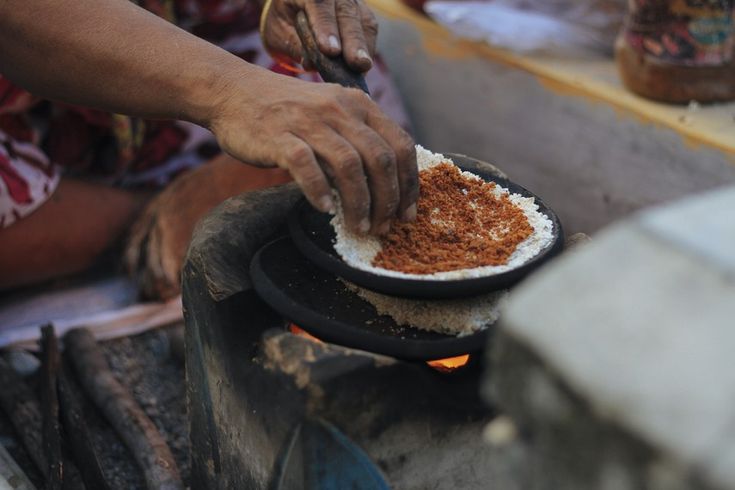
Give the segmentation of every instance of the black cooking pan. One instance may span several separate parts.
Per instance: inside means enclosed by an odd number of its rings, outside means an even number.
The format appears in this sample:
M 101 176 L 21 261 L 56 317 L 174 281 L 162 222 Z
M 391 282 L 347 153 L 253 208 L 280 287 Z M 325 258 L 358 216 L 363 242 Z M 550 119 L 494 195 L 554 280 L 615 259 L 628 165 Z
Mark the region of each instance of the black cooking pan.
M 536 196 L 525 188 L 485 171 L 481 162 L 459 155 L 452 155 L 454 162 L 461 168 L 476 174 L 487 181 L 493 181 L 515 193 L 535 198 L 541 212 L 547 215 L 553 223 L 553 238 L 551 243 L 535 257 L 520 267 L 504 273 L 486 277 L 457 280 L 433 280 L 405 279 L 383 276 L 355 268 L 343 262 L 332 246 L 335 236 L 329 215 L 320 213 L 303 201 L 295 207 L 289 218 L 289 228 L 293 241 L 301 252 L 319 266 L 362 287 L 389 295 L 413 298 L 436 299 L 469 296 L 506 288 L 516 283 L 537 267 L 560 251 L 563 245 L 563 232 L 557 215 Z M 302 11 L 297 14 L 296 28 L 304 49 L 305 56 L 317 69 L 324 80 L 348 87 L 359 88 L 369 94 L 368 88 L 362 75 L 351 70 L 341 56 L 330 58 L 320 53 L 306 14 Z
M 348 289 L 337 277 L 314 265 L 297 250 L 289 237 L 283 237 L 264 246 L 255 254 L 250 267 L 251 278 L 257 293 L 267 304 L 283 316 L 323 341 L 408 360 L 431 360 L 456 356 L 481 350 L 485 344 L 488 329 L 463 337 L 454 337 L 398 325 L 389 317 L 378 315 L 373 306 Z
M 331 215 L 317 211 L 305 201 L 299 202 L 289 216 L 289 231 L 296 246 L 303 254 L 320 267 L 353 283 L 371 290 L 394 296 L 428 299 L 440 299 L 470 296 L 507 288 L 513 285 L 560 251 L 563 245 L 563 231 L 557 216 L 540 198 L 524 188 L 508 180 L 495 176 L 483 171 L 480 165 L 474 164 L 469 160 L 463 161 L 453 157 L 459 167 L 508 189 L 513 193 L 517 193 L 527 197 L 534 197 L 541 213 L 545 214 L 553 223 L 551 243 L 532 259 L 519 267 L 503 273 L 485 277 L 451 280 L 438 280 L 408 279 L 385 276 L 355 268 L 344 262 L 334 249 L 335 233 L 330 223 Z

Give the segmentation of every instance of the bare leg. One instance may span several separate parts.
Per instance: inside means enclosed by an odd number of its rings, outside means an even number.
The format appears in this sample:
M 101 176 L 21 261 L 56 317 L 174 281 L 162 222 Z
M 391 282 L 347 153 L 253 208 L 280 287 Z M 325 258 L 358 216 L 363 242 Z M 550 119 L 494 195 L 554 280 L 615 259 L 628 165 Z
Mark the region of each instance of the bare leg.
M 35 283 L 57 277 L 82 271 L 90 267 L 103 251 L 120 239 L 135 218 L 141 211 L 150 194 L 136 193 L 71 179 L 62 179 L 57 189 L 51 198 L 33 213 L 7 228 L 0 230 L 0 289 L 6 289 Z

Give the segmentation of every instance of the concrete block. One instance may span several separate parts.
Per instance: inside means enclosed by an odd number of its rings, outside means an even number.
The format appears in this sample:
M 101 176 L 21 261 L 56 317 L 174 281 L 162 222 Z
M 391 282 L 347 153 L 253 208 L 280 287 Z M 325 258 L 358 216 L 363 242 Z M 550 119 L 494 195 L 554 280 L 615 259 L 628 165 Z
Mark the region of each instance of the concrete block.
M 669 207 L 648 211 L 598 234 L 590 245 L 565 255 L 515 290 L 502 320 L 502 334 L 494 353 L 493 378 L 488 391 L 501 406 L 508 406 L 541 430 L 563 420 L 568 430 L 575 424 L 568 414 L 587 414 L 588 428 L 579 431 L 577 442 L 590 449 L 607 447 L 602 427 L 621 433 L 608 441 L 630 439 L 621 446 L 644 453 L 643 466 L 629 462 L 609 474 L 626 475 L 628 483 L 614 476 L 618 488 L 649 488 L 651 475 L 667 475 L 667 471 L 656 471 L 656 463 L 705 486 L 735 489 L 735 370 L 732 363 L 735 341 L 735 219 L 729 218 L 735 209 L 735 187 L 684 200 Z M 573 451 L 563 433 L 551 437 L 559 451 Z M 526 396 L 513 393 L 514 387 L 532 391 Z M 537 384 L 556 388 L 543 390 L 529 388 Z

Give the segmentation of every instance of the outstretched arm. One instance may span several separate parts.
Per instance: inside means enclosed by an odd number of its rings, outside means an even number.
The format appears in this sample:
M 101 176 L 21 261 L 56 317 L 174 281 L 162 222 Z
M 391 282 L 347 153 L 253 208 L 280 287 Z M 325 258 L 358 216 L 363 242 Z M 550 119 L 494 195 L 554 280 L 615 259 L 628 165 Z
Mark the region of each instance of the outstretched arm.
M 331 186 L 335 186 L 342 198 L 348 224 L 357 231 L 378 233 L 386 231 L 395 215 L 409 220 L 414 213 L 418 189 L 415 155 L 411 139 L 361 92 L 328 84 L 311 84 L 275 74 L 249 64 L 219 48 L 184 31 L 125 0 L 1 0 L 0 5 L 0 73 L 42 97 L 149 118 L 178 118 L 211 128 L 224 150 L 242 161 L 263 166 L 278 166 L 288 169 L 313 205 L 325 211 L 332 208 Z
M 3 0 L 0 7 L 0 72 L 21 86 L 43 97 L 142 117 L 186 119 L 207 126 L 211 122 L 216 98 L 223 95 L 223 71 L 237 72 L 240 77 L 250 78 L 259 69 L 240 62 L 237 57 L 182 30 L 127 0 Z

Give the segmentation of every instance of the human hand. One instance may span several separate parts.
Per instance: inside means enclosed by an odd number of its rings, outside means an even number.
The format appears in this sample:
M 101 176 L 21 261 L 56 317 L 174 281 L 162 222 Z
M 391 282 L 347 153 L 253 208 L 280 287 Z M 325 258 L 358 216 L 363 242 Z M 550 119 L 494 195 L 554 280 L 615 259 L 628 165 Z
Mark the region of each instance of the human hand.
M 313 206 L 324 212 L 334 211 L 332 185 L 339 194 L 347 226 L 355 232 L 381 234 L 388 232 L 392 220 L 397 217 L 406 220 L 415 219 L 418 193 L 418 174 L 414 143 L 408 134 L 382 112 L 374 102 L 361 91 L 327 83 L 317 84 L 259 70 L 247 78 L 235 76 L 229 83 L 208 124 L 224 151 L 242 161 L 261 166 L 277 166 L 288 170 Z
M 267 50 L 277 58 L 289 59 L 304 64 L 302 44 L 295 28 L 296 22 L 296 15 L 300 10 L 304 10 L 314 32 L 318 47 L 323 54 L 332 57 L 342 54 L 348 65 L 358 72 L 368 71 L 372 66 L 378 27 L 374 15 L 362 0 L 266 0 L 261 26 L 262 40 Z

